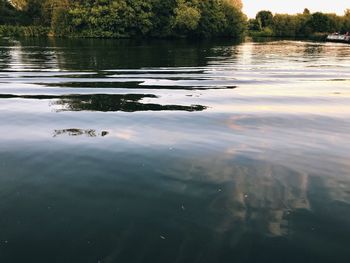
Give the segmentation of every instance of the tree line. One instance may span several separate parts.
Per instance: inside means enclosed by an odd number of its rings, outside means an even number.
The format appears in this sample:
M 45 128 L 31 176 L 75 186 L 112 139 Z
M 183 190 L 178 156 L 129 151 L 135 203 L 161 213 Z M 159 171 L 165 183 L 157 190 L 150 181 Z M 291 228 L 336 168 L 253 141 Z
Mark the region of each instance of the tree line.
M 242 0 L 13 0 L 9 1 L 0 0 L 0 24 L 6 24 L 32 26 L 43 26 L 49 28 L 50 34 L 57 36 L 100 37 L 120 38 L 141 37 L 225 37 L 239 38 L 243 36 L 247 25 L 247 18 L 242 12 Z
M 163 38 L 172 37 L 221 37 L 242 38 L 246 32 L 253 36 L 298 37 L 310 37 L 314 35 L 335 32 L 345 33 L 350 31 L 350 9 L 345 12 L 344 16 L 339 16 L 335 14 L 327 14 L 319 12 L 312 13 L 306 8 L 303 13 L 294 15 L 284 14 L 273 14 L 269 11 L 259 11 L 255 18 L 248 21 L 242 10 L 242 0 L 0 0 L 0 25 L 13 25 L 0 27 L 0 36 L 3 31 L 8 34 L 29 35 L 48 35 L 73 37 L 120 38 L 149 37 Z
M 248 27 L 252 36 L 265 36 L 288 37 L 308 37 L 319 34 L 323 34 L 335 32 L 343 33 L 350 32 L 350 9 L 346 10 L 344 16 L 340 16 L 335 14 L 329 14 L 318 12 L 312 13 L 306 8 L 303 13 L 294 15 L 284 14 L 277 14 L 273 15 L 270 11 L 265 11 L 265 10 L 258 12 L 255 19 L 250 19 L 248 22 L 249 26 Z

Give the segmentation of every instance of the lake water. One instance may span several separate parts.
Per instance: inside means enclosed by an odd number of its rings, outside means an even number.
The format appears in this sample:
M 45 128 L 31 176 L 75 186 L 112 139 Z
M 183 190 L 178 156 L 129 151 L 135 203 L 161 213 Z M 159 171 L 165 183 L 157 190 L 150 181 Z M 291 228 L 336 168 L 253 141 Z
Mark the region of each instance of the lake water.
M 309 262 L 349 263 L 350 256 L 350 45 L 293 41 L 249 42 L 239 44 L 228 42 L 147 41 L 1 39 L 0 47 L 0 262 L 72 262 L 76 263 L 143 262 L 157 263 L 274 262 Z

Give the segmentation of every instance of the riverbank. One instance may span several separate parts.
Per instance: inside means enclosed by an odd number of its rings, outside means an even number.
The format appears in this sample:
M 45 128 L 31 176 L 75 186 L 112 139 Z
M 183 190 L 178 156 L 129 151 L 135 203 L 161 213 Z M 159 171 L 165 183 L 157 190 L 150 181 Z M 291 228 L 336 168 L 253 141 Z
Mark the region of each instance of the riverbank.
M 104 38 L 205 38 L 228 37 L 238 39 L 243 36 L 247 25 L 247 18 L 241 10 L 241 6 L 230 1 L 212 0 L 198 1 L 194 0 L 184 1 L 173 1 L 165 2 L 160 0 L 148 1 L 139 0 L 131 1 L 122 0 L 118 1 L 83 1 L 79 3 L 69 0 L 65 5 L 63 2 L 52 5 L 49 0 L 35 1 L 35 8 L 28 3 L 22 7 L 6 5 L 6 12 L 0 8 L 0 24 L 4 26 L 1 35 L 6 36 L 36 36 L 49 35 L 63 37 Z M 27 29 L 28 25 L 40 26 L 38 31 Z M 41 26 L 49 28 L 42 32 Z M 11 11 L 13 15 L 5 15 Z
M 31 26 L 13 25 L 0 25 L 0 37 L 51 37 L 64 38 L 99 39 L 161 39 L 189 39 L 198 38 L 202 39 L 219 38 L 235 39 L 240 42 L 245 36 L 243 31 L 236 35 L 208 35 L 198 35 L 190 36 L 178 34 L 163 35 L 148 35 L 150 36 L 135 35 L 121 34 L 117 32 L 111 32 L 95 30 L 87 30 L 80 32 L 61 34 L 55 33 L 50 27 L 30 25 Z
M 274 32 L 269 30 L 266 30 L 262 31 L 250 31 L 247 33 L 248 37 L 255 38 L 253 39 L 259 38 L 263 38 L 282 39 L 300 39 L 304 40 L 321 41 L 326 41 L 327 37 L 330 34 L 328 33 L 313 33 L 309 35 L 305 35 L 287 36 L 281 36 L 274 34 Z
M 55 36 L 49 27 L 37 26 L 22 26 L 4 25 L 0 25 L 0 37 L 19 37 L 17 38 L 26 37 L 34 38 L 51 37 L 60 38 L 83 39 L 133 39 L 136 37 L 125 37 L 113 35 L 98 35 L 80 34 L 63 37 L 61 36 Z M 239 38 L 239 42 L 245 39 L 252 39 L 258 41 L 262 39 L 265 40 L 267 39 L 276 40 L 287 39 L 285 40 L 296 39 L 304 40 L 321 41 L 326 41 L 327 35 L 329 34 L 323 33 L 316 33 L 309 36 L 283 37 L 273 35 L 266 32 L 249 31 L 243 36 Z M 164 39 L 181 39 L 184 37 L 176 37 L 175 36 L 171 37 L 163 38 Z M 159 37 L 147 38 L 150 39 L 159 39 Z
M 6 25 L 0 25 L 0 36 L 3 37 L 46 37 L 50 35 L 50 28 L 41 26 L 26 26 Z

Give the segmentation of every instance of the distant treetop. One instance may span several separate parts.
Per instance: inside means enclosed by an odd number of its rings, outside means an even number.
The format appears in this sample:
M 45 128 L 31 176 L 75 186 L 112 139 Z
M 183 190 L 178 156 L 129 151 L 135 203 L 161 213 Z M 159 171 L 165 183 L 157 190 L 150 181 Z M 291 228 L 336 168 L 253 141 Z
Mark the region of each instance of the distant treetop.
M 243 8 L 243 5 L 242 0 L 225 0 L 234 7 L 240 10 L 244 9 Z

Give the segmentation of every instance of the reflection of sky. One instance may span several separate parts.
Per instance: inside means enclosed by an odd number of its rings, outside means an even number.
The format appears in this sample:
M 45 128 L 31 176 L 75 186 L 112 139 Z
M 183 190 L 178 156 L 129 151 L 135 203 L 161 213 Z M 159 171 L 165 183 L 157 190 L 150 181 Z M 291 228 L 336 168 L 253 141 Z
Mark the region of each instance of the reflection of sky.
M 77 129 L 103 131 L 110 132 L 106 138 L 93 138 L 101 143 L 122 143 L 123 147 L 135 146 L 189 149 L 193 148 L 216 149 L 221 152 L 234 152 L 252 154 L 257 158 L 266 153 L 282 152 L 279 158 L 287 158 L 288 156 L 330 149 L 333 155 L 344 157 L 348 146 L 345 142 L 339 146 L 339 141 L 347 141 L 349 125 L 347 118 L 350 113 L 348 83 L 350 79 L 348 46 L 283 41 L 267 43 L 247 43 L 237 46 L 219 46 L 211 49 L 217 56 L 208 56 L 208 65 L 199 67 L 171 67 L 113 70 L 106 70 L 98 74 L 66 70 L 62 72 L 39 71 L 35 72 L 24 71 L 27 65 L 33 67 L 37 59 L 30 51 L 37 54 L 40 49 L 28 49 L 16 47 L 17 52 L 12 56 L 20 68 L 20 72 L 5 72 L 1 79 L 0 89 L 2 94 L 32 95 L 97 94 L 136 94 L 141 98 L 143 94 L 151 94 L 157 97 L 145 97 L 136 102 L 143 104 L 166 105 L 203 105 L 209 108 L 202 113 L 160 112 L 111 113 L 88 112 L 58 112 L 62 107 L 69 110 L 69 100 L 21 98 L 2 99 L 0 106 L 3 123 L 2 127 L 4 143 L 11 141 L 50 140 L 54 130 Z M 49 65 L 57 65 L 57 57 L 61 58 L 61 66 L 65 59 L 61 49 L 59 56 L 53 56 L 49 48 L 40 59 Z M 75 138 L 61 137 L 61 142 L 72 144 L 87 142 L 91 143 L 91 138 Z M 91 83 L 115 83 L 115 87 L 102 88 L 84 87 L 84 83 Z M 136 81 L 125 88 L 125 82 Z M 28 127 L 24 137 L 22 126 Z M 79 100 L 74 100 L 75 106 L 79 108 Z M 79 83 L 82 87 L 75 87 L 72 83 Z M 98 102 L 95 107 L 90 109 L 98 111 Z M 184 90 L 180 87 L 197 88 Z M 291 151 L 282 151 L 285 146 Z M 83 104 L 88 104 L 89 100 L 85 99 Z M 55 87 L 56 82 L 62 86 Z
M 135 239 L 156 248 L 159 254 L 159 247 L 148 241 L 155 235 L 158 241 L 160 235 L 168 241 L 181 232 L 181 251 L 190 247 L 189 242 L 206 239 L 218 247 L 233 243 L 233 247 L 250 234 L 266 237 L 292 237 L 293 231 L 311 241 L 326 236 L 330 226 L 335 236 L 349 227 L 348 218 L 333 224 L 338 218 L 346 217 L 350 200 L 349 161 L 350 143 L 349 48 L 343 45 L 315 44 L 283 41 L 266 44 L 245 43 L 236 47 L 216 47 L 218 54 L 207 58 L 208 65 L 200 68 L 173 68 L 100 71 L 97 76 L 66 69 L 61 59 L 64 74 L 22 71 L 28 62 L 33 68 L 31 55 L 25 60 L 20 60 L 22 49 L 15 57 L 22 62 L 21 73 L 4 72 L 0 77 L 0 94 L 29 95 L 33 97 L 0 97 L 0 183 L 3 200 L 0 206 L 9 218 L 6 231 L 23 232 L 20 224 L 12 225 L 19 217 L 30 222 L 22 228 L 41 235 L 41 241 L 62 232 L 66 244 L 80 236 L 91 238 L 113 232 L 113 244 L 118 244 L 121 235 L 133 244 Z M 63 100 L 59 96 L 69 94 L 134 94 L 138 103 L 161 105 L 202 105 L 210 107 L 203 111 L 191 112 L 179 111 L 139 111 L 131 112 L 116 111 L 102 112 L 98 103 L 88 111 L 59 111 L 61 104 L 69 104 L 69 99 Z M 77 108 L 82 109 L 94 100 L 86 98 L 73 100 Z M 63 225 L 73 229 L 74 237 L 58 228 Z M 124 82 L 130 79 L 144 81 L 142 86 Z M 53 99 L 34 98 L 40 95 L 56 95 Z M 117 86 L 99 88 L 103 81 Z M 207 89 L 193 89 L 193 82 Z M 96 84 L 85 88 L 83 81 Z M 134 96 L 124 96 L 129 103 Z M 317 228 L 317 233 L 305 231 Z M 111 251 L 108 259 L 116 257 Z M 296 226 L 300 221 L 308 225 Z M 156 95 L 143 98 L 143 94 Z M 38 220 L 33 224 L 29 217 Z M 25 209 L 18 209 L 18 205 L 23 205 Z M 47 225 L 41 222 L 56 222 Z M 188 89 L 180 89 L 184 84 Z M 302 214 L 301 220 L 295 219 Z

